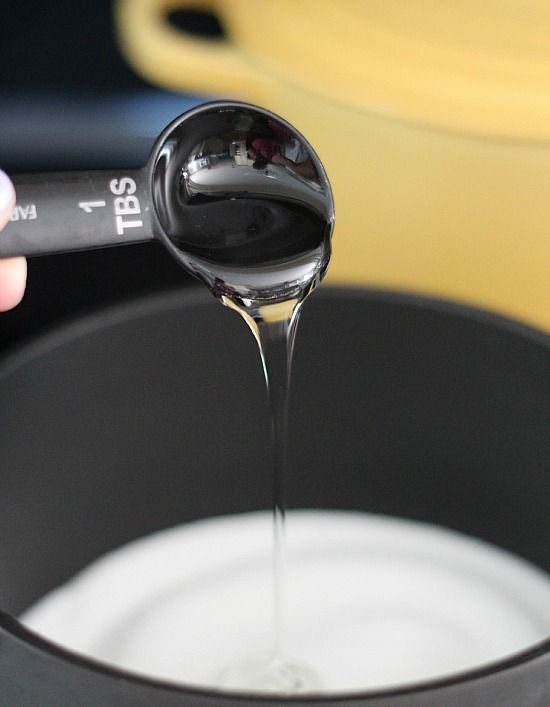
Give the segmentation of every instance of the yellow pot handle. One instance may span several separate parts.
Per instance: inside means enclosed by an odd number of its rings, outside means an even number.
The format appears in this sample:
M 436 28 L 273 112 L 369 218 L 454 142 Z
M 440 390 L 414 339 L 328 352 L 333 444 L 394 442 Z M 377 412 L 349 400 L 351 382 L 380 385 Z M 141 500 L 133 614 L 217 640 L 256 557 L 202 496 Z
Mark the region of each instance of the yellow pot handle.
M 224 4 L 211 0 L 117 0 L 114 8 L 115 18 L 121 49 L 132 66 L 147 79 L 170 89 L 192 91 L 261 100 L 265 92 L 265 80 L 247 60 L 239 48 L 222 39 L 202 39 L 171 27 L 167 20 L 168 13 L 175 10 L 202 10 L 220 15 Z

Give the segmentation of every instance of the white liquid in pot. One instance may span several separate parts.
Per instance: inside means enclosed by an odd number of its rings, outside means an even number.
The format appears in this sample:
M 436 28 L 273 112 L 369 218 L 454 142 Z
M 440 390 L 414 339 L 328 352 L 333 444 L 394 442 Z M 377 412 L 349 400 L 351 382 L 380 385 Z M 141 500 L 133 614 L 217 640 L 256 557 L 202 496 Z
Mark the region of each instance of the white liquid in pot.
M 433 526 L 358 513 L 301 511 L 288 514 L 287 653 L 323 679 L 312 691 L 335 692 L 405 684 L 479 667 L 527 648 L 550 636 L 550 577 L 524 561 L 487 544 Z M 161 532 L 133 543 L 102 558 L 62 588 L 41 600 L 24 617 L 25 623 L 51 639 L 80 652 L 141 673 L 196 685 L 266 690 L 270 684 L 251 684 L 250 674 L 258 674 L 272 648 L 271 628 L 272 533 L 270 513 L 259 513 L 203 521 Z

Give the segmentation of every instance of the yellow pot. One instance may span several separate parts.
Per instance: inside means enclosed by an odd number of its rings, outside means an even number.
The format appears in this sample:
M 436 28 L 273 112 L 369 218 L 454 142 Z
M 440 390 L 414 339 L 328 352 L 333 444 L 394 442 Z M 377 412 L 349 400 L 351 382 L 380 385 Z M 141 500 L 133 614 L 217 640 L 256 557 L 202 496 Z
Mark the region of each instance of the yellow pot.
M 243 98 L 279 112 L 307 136 L 325 163 L 335 191 L 337 221 L 331 277 L 333 281 L 403 289 L 475 303 L 550 329 L 550 2 L 544 0 L 349 0 L 141 0 L 118 0 L 115 13 L 122 48 L 129 61 L 145 78 L 169 88 Z M 227 40 L 207 40 L 176 31 L 166 20 L 169 11 L 187 8 L 214 11 L 226 29 Z

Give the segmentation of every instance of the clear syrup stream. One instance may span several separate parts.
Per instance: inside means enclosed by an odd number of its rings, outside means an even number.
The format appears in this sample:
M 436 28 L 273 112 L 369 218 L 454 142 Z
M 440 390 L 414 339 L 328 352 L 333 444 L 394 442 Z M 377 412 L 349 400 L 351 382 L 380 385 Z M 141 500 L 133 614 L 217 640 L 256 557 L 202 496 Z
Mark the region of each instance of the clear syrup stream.
M 279 660 L 286 655 L 286 550 L 285 531 L 286 485 L 285 481 L 287 461 L 289 389 L 295 336 L 299 315 L 299 306 L 294 306 L 293 311 L 281 321 L 269 322 L 261 321 L 258 325 L 258 342 L 271 409 L 273 496 L 273 578 L 272 656 L 274 660 Z
M 235 671 L 229 670 L 229 679 L 247 687 L 288 694 L 313 691 L 319 688 L 321 681 L 315 670 L 294 657 L 289 650 L 288 640 L 287 593 L 287 551 L 285 535 L 286 484 L 288 432 L 289 389 L 294 346 L 301 305 L 310 288 L 302 292 L 302 297 L 271 305 L 258 306 L 249 311 L 232 300 L 223 299 L 224 304 L 238 311 L 248 324 L 258 344 L 271 410 L 272 495 L 273 503 L 272 590 L 271 647 L 266 657 L 236 667 Z

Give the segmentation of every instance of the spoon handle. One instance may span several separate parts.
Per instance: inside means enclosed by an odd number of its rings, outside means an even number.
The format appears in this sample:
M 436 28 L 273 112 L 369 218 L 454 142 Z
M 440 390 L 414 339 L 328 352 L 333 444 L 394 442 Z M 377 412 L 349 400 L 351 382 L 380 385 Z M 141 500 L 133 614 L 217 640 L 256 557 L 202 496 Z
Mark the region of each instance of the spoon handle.
M 147 191 L 145 170 L 115 171 L 84 171 L 22 174 L 10 176 L 16 188 L 17 202 L 9 222 L 0 235 L 0 256 L 21 255 L 29 256 L 88 249 L 153 239 L 150 195 Z

